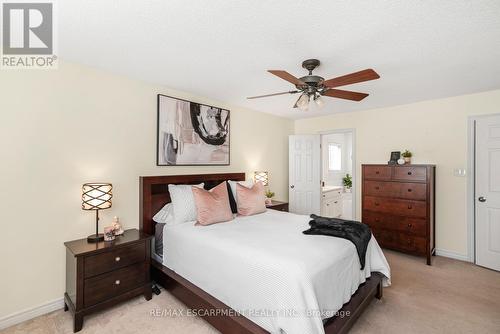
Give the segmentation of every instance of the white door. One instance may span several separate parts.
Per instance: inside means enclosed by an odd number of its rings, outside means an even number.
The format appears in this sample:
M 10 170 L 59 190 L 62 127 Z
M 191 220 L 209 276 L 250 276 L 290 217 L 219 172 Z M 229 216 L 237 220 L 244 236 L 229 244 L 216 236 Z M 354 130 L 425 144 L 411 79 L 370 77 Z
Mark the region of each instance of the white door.
M 321 160 L 320 153 L 320 135 L 291 135 L 289 138 L 289 211 L 298 214 L 320 214 L 321 195 L 320 164 Z
M 479 118 L 476 122 L 476 169 L 475 182 L 476 186 L 475 199 L 475 221 L 476 231 L 475 235 L 476 257 L 476 264 L 500 271 L 500 116 L 490 116 L 492 117 Z

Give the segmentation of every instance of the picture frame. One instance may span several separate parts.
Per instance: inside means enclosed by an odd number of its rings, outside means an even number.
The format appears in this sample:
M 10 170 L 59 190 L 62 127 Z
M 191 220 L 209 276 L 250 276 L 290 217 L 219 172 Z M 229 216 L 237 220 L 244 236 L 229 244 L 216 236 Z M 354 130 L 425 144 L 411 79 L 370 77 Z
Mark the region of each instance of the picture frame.
M 398 160 L 399 160 L 401 156 L 401 152 L 399 151 L 393 151 L 392 153 L 391 151 L 390 160 L 388 162 L 389 165 L 396 165 Z
M 178 98 L 162 94 L 157 94 L 157 123 L 156 166 L 230 166 L 230 110 Z

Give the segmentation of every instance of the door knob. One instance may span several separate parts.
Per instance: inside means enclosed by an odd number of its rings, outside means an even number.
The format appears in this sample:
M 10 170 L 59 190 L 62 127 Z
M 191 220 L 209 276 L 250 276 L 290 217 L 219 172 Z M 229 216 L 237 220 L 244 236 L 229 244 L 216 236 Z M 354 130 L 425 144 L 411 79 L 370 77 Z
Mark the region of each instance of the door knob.
M 486 198 L 482 196 L 477 199 L 481 202 L 486 202 Z
M 294 187 L 294 185 L 291 185 L 290 188 L 293 189 Z

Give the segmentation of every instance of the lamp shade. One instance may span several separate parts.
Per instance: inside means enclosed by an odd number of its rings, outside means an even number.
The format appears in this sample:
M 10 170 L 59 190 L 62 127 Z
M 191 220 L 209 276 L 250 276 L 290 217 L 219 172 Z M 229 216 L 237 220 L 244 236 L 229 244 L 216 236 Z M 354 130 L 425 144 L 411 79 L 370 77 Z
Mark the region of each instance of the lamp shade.
M 110 208 L 112 205 L 111 198 L 112 200 L 112 184 L 108 183 L 85 183 L 82 187 L 82 210 L 98 210 Z
M 269 182 L 268 173 L 267 171 L 257 171 L 255 172 L 254 173 L 254 178 L 255 182 L 259 182 L 260 181 L 265 186 L 267 186 Z

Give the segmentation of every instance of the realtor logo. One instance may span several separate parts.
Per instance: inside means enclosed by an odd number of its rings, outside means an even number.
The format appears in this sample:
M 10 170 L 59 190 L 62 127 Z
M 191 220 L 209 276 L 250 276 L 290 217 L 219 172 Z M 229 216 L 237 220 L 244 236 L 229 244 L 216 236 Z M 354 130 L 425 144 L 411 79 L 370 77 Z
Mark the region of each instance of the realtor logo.
M 2 3 L 2 55 L 1 68 L 54 68 L 57 58 L 54 54 L 54 27 L 53 6 L 53 2 L 36 2 L 8 1 Z

